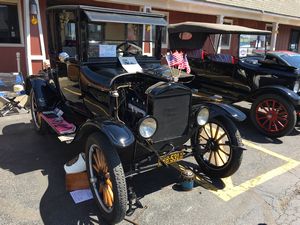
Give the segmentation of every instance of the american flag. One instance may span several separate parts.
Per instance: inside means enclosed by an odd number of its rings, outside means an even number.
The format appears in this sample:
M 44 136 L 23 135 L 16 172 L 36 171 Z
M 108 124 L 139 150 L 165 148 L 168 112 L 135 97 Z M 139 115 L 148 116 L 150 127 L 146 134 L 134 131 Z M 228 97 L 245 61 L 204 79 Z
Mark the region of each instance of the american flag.
M 167 62 L 170 67 L 178 67 L 178 69 L 182 70 L 186 69 L 187 74 L 188 73 L 192 72 L 191 71 L 187 58 L 186 54 L 185 54 L 182 52 L 175 51 L 175 52 L 166 54 L 166 58 Z
M 184 68 L 189 75 L 191 73 L 191 69 L 189 65 L 188 58 L 187 60 L 187 56 L 185 53 L 184 55 L 181 63 L 178 67 L 178 69 L 184 70 Z
M 170 67 L 178 66 L 179 64 L 180 57 L 178 57 L 178 56 L 171 53 L 169 53 L 166 55 L 166 59 L 169 66 Z

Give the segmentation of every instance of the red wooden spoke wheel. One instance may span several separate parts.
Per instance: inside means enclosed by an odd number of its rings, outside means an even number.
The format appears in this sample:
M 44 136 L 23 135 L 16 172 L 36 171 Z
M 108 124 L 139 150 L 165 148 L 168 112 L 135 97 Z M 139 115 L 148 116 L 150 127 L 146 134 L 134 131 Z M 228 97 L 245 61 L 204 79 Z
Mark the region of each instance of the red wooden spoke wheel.
M 278 132 L 284 130 L 288 125 L 288 121 L 289 115 L 287 110 L 283 104 L 275 99 L 267 99 L 261 102 L 260 102 L 256 108 L 256 120 L 259 126 L 263 129 L 264 129 L 268 132 Z
M 288 99 L 275 94 L 266 94 L 262 95 L 255 100 L 252 105 L 250 114 L 252 122 L 259 131 L 269 137 L 281 137 L 290 133 L 294 128 L 297 120 L 295 107 Z

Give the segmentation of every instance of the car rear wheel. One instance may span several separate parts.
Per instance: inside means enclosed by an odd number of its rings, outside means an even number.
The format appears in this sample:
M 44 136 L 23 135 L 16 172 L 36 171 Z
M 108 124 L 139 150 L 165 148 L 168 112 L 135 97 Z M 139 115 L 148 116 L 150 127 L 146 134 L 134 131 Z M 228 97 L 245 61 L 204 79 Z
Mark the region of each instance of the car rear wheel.
M 241 139 L 240 134 L 237 128 L 233 122 L 229 119 L 225 117 L 220 117 L 220 118 L 209 121 L 205 126 L 201 127 L 195 136 L 192 141 L 194 148 L 194 156 L 197 162 L 204 173 L 210 176 L 215 177 L 226 177 L 230 176 L 236 172 L 241 164 L 243 152 Z
M 260 96 L 256 99 L 252 105 L 250 113 L 251 119 L 255 126 L 261 133 L 273 138 L 280 137 L 284 136 L 290 133 L 294 128 L 296 124 L 297 120 L 295 107 L 286 99 L 280 96 L 272 94 L 268 94 Z
M 102 217 L 110 224 L 118 223 L 124 219 L 126 211 L 127 197 L 127 191 L 125 177 L 122 165 L 119 157 L 117 153 L 107 140 L 106 141 L 100 133 L 93 133 L 88 137 L 85 150 L 86 154 L 87 171 L 91 189 L 95 200 L 100 211 Z
M 48 126 L 46 122 L 41 118 L 40 113 L 42 113 L 38 111 L 37 102 L 34 91 L 32 90 L 31 89 L 30 96 L 30 103 L 32 119 L 32 122 L 36 131 L 41 134 L 43 134 L 47 133 L 48 129 Z

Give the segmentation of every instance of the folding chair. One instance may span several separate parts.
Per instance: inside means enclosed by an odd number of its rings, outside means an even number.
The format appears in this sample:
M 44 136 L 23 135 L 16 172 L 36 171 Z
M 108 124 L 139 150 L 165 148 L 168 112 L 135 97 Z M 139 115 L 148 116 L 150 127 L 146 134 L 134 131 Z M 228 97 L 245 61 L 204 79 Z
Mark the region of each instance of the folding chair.
M 4 73 L 0 73 L 0 116 L 4 116 L 11 112 L 18 111 L 20 111 L 17 109 L 24 109 L 28 112 L 29 112 L 26 108 L 26 104 L 28 100 L 28 96 L 25 94 L 24 87 L 24 83 L 23 76 L 20 74 L 16 73 L 10 74 Z

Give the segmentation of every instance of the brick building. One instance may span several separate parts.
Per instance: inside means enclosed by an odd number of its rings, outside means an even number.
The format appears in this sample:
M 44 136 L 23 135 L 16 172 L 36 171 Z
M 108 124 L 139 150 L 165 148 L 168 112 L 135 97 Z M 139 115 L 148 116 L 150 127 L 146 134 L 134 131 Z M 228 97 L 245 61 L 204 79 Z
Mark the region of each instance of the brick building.
M 19 70 L 26 75 L 37 73 L 42 67 L 43 62 L 47 60 L 48 56 L 47 43 L 47 33 L 46 10 L 47 6 L 58 4 L 81 4 L 138 11 L 150 11 L 164 14 L 170 23 L 174 23 L 186 21 L 192 21 L 233 24 L 260 29 L 266 29 L 272 31 L 268 48 L 271 50 L 291 50 L 299 52 L 300 26 L 300 17 L 297 12 L 300 7 L 300 1 L 294 0 L 277 1 L 267 0 L 188 0 L 109 0 L 105 1 L 97 0 L 47 0 L 0 0 L 0 72 L 15 72 Z M 234 51 L 237 46 L 237 41 L 229 35 L 222 38 L 222 51 Z M 167 48 L 169 44 L 166 31 L 163 38 L 163 48 Z

